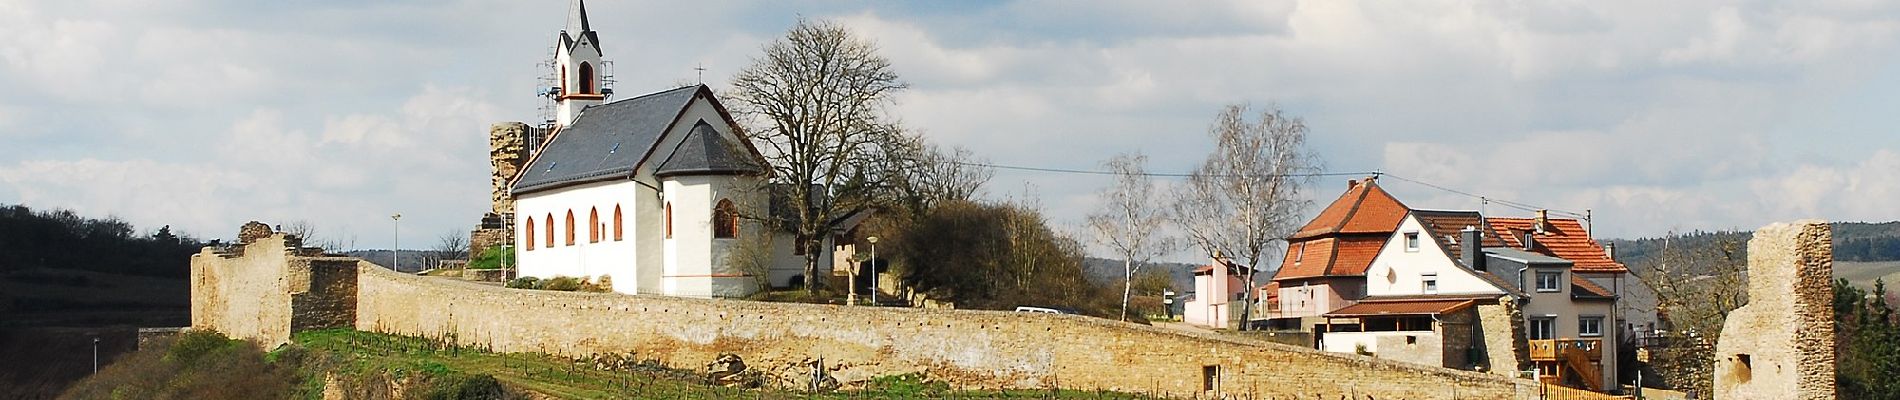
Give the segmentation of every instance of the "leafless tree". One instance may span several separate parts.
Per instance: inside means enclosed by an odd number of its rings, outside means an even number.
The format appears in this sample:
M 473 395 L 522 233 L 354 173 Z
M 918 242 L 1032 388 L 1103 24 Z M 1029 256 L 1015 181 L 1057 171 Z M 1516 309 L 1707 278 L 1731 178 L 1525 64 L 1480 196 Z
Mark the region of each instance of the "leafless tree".
M 438 241 L 434 249 L 435 256 L 440 260 L 448 260 L 467 259 L 473 255 L 468 254 L 469 248 L 469 239 L 468 232 L 452 229 L 439 236 Z
M 1650 363 L 1676 386 L 1691 388 L 1702 393 L 1709 393 L 1713 383 L 1716 340 L 1720 335 L 1728 314 L 1748 302 L 1745 245 L 1739 240 L 1721 238 L 1693 240 L 1681 235 L 1672 234 L 1663 238 L 1663 245 L 1656 256 L 1641 263 L 1636 276 L 1656 291 L 1658 306 L 1669 329 L 1663 348 L 1657 349 Z
M 1099 195 L 1103 202 L 1101 209 L 1087 217 L 1087 224 L 1093 232 L 1097 242 L 1107 247 L 1123 260 L 1125 273 L 1121 301 L 1120 320 L 1127 320 L 1127 313 L 1135 276 L 1145 264 L 1175 248 L 1173 239 L 1163 233 L 1166 218 L 1164 206 L 1155 197 L 1155 184 L 1143 169 L 1148 158 L 1138 153 L 1117 155 L 1106 162 L 1105 166 L 1117 175 L 1115 183 Z
M 1320 167 L 1319 157 L 1304 147 L 1308 129 L 1301 118 L 1287 115 L 1275 105 L 1258 113 L 1257 120 L 1249 121 L 1250 107 L 1241 103 L 1224 107 L 1209 132 L 1217 141 L 1216 148 L 1175 193 L 1171 216 L 1190 242 L 1214 258 L 1225 257 L 1239 263 L 1249 293 L 1253 291 L 1256 273 L 1271 252 L 1299 226 L 1299 214 L 1311 203 L 1301 194 Z M 1251 317 L 1252 299 L 1243 305 L 1243 315 Z
M 871 185 L 844 186 L 851 179 L 865 177 L 859 168 L 878 155 L 876 143 L 902 130 L 886 119 L 885 107 L 893 102 L 892 96 L 907 87 L 871 42 L 854 36 L 842 26 L 832 22 L 801 20 L 780 39 L 765 46 L 764 54 L 736 76 L 729 98 L 751 126 L 745 133 L 770 162 L 775 180 L 786 184 L 785 203 L 792 211 L 793 230 L 801 237 L 821 238 L 833 233 L 838 217 L 868 204 L 869 193 L 853 193 L 854 188 L 875 188 Z M 809 291 L 816 293 L 826 281 L 820 274 L 821 240 L 805 240 L 795 245 L 806 247 L 805 280 Z
M 875 159 L 868 167 L 875 178 L 872 183 L 880 185 L 881 203 L 894 211 L 902 212 L 913 218 L 926 214 L 938 204 L 948 201 L 972 200 L 993 175 L 992 171 L 977 164 L 972 153 L 962 148 L 941 148 L 926 141 L 920 134 L 886 135 L 879 148 L 883 156 Z
M 279 231 L 300 238 L 306 247 L 314 247 L 322 249 L 326 252 L 339 252 L 354 247 L 354 237 L 339 238 L 323 236 L 321 229 L 314 224 L 306 220 L 297 220 L 279 227 Z

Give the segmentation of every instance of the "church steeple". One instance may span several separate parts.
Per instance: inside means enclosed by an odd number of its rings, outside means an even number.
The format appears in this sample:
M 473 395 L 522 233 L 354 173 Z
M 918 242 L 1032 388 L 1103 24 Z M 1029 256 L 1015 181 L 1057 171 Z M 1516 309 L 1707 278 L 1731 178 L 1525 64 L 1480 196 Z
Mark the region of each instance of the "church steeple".
M 597 34 L 591 29 L 583 0 L 574 0 L 571 5 L 566 26 L 559 35 L 556 52 L 555 67 L 559 76 L 559 89 L 556 95 L 556 124 L 562 126 L 570 124 L 586 107 L 603 103 L 612 91 L 604 85 L 605 70 Z

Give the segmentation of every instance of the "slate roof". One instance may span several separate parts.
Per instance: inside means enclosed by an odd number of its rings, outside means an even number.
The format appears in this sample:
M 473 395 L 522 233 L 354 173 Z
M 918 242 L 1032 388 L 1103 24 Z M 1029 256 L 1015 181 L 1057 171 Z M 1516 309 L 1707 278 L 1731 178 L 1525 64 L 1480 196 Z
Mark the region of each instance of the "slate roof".
M 1352 181 L 1347 191 L 1289 238 L 1293 240 L 1317 237 L 1332 234 L 1389 234 L 1395 231 L 1409 210 L 1404 204 L 1378 186 L 1376 178 L 1368 178 L 1362 181 Z
M 1467 227 L 1477 228 L 1481 235 L 1481 241 L 1485 247 L 1496 247 L 1506 245 L 1491 233 L 1483 217 L 1476 211 L 1413 210 L 1412 214 L 1427 231 L 1426 233 L 1446 251 L 1447 256 L 1454 260 L 1459 260 L 1462 253 L 1461 233 Z
M 1579 221 L 1575 219 L 1554 219 L 1547 219 L 1548 225 L 1542 234 L 1534 234 L 1533 252 L 1573 261 L 1573 271 L 1587 273 L 1628 273 L 1625 265 L 1610 258 L 1599 243 L 1592 239 Z M 1536 232 L 1536 220 L 1532 218 L 1489 218 L 1488 221 L 1492 228 L 1495 236 L 1508 246 L 1522 249 L 1524 234 Z
M 512 194 L 519 195 L 577 184 L 618 179 L 631 179 L 639 164 L 655 151 L 662 136 L 695 98 L 702 95 L 711 99 L 711 90 L 701 84 L 664 91 L 585 108 L 573 123 L 558 130 L 518 175 L 512 187 Z M 661 153 L 653 157 L 668 157 L 671 153 Z
M 655 177 L 686 175 L 750 174 L 766 172 L 764 166 L 741 144 L 729 139 L 705 121 L 698 121 L 679 145 L 655 170 Z
M 591 30 L 585 8 L 584 1 L 576 0 L 570 7 L 570 12 L 567 23 L 560 37 L 561 45 L 571 51 L 581 38 L 585 38 L 594 43 L 595 47 L 599 47 L 600 42 L 596 33 Z

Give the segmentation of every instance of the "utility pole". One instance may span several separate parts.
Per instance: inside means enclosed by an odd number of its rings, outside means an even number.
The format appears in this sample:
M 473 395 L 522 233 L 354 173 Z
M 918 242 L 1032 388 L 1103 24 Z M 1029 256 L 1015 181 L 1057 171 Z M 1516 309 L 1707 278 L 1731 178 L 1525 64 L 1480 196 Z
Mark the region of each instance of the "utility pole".
M 876 306 L 880 303 L 877 302 L 879 271 L 877 260 L 876 244 L 879 239 L 875 236 L 871 236 L 866 239 L 871 245 L 872 249 L 871 266 L 872 271 L 871 278 L 871 289 L 870 293 L 872 306 Z
M 391 253 L 392 255 L 391 268 L 400 272 L 400 262 L 399 258 L 400 244 L 400 220 L 402 214 L 398 213 L 391 216 L 391 217 L 394 222 L 394 244 Z

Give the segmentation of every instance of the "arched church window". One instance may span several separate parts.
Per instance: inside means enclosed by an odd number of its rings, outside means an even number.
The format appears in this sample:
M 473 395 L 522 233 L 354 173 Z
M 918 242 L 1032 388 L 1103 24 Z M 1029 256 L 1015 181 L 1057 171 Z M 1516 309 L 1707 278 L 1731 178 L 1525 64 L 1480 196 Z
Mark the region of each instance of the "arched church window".
M 597 243 L 600 241 L 601 235 L 599 231 L 600 223 L 597 208 L 590 207 L 589 243 Z
M 570 93 L 568 89 L 569 85 L 568 76 L 564 66 L 560 68 L 560 82 L 559 87 L 560 95 L 564 96 Z
M 613 213 L 613 241 L 621 241 L 623 237 L 623 220 L 621 206 L 616 203 Z
M 721 199 L 716 206 L 713 215 L 714 232 L 715 238 L 735 238 L 738 232 L 738 215 L 735 208 L 729 200 Z
M 575 223 L 575 219 L 573 211 L 571 209 L 567 211 L 565 221 L 565 246 L 571 246 L 575 245 L 576 231 L 574 227 Z
M 525 250 L 535 250 L 535 223 L 532 217 L 528 217 L 524 226 L 523 238 L 524 237 Z
M 673 237 L 673 225 L 672 208 L 670 202 L 665 204 L 664 211 L 664 237 L 669 239 Z
M 548 212 L 545 216 L 546 231 L 547 235 L 545 237 L 545 247 L 552 248 L 556 245 L 555 220 L 552 214 Z
M 579 65 L 580 94 L 592 94 L 596 91 L 594 89 L 595 83 L 595 75 L 592 66 L 588 63 L 584 62 Z

